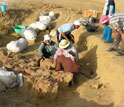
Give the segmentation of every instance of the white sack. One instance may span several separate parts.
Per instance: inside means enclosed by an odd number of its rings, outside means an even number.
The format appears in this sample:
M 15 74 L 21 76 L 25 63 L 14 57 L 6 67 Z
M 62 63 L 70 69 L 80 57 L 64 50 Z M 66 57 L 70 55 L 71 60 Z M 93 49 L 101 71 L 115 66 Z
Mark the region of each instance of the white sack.
M 51 20 L 55 20 L 56 18 L 55 14 L 52 10 L 51 12 L 50 10 L 49 15 L 51 19 Z
M 19 83 L 19 87 L 22 87 L 23 85 L 22 73 L 17 74 L 17 75 L 12 71 L 6 71 L 8 70 L 4 67 L 0 68 L 0 81 L 8 87 L 8 88 L 12 85 L 17 82 Z
M 28 41 L 23 38 L 20 39 L 15 41 L 11 41 L 11 42 L 6 45 L 8 46 L 6 46 L 8 50 L 16 53 L 19 52 L 23 51 L 26 47 L 27 49 L 28 43 Z
M 36 22 L 31 24 L 31 25 L 28 26 L 31 27 L 35 29 L 44 30 L 48 29 L 47 28 L 50 24 L 50 22 L 48 21 L 39 21 L 41 22 Z
M 51 17 L 49 16 L 40 16 L 39 19 L 39 21 L 49 21 L 50 22 L 51 21 Z
M 37 34 L 33 28 L 32 27 L 28 27 L 28 28 L 21 31 L 20 35 L 26 39 L 27 40 L 36 40 Z
M 52 31 L 51 29 L 50 36 L 53 37 L 56 35 L 56 30 L 54 28 Z
M 7 68 L 2 67 L 4 68 L 0 68 L 0 81 L 4 83 L 7 87 L 9 87 L 16 82 L 16 76 L 14 72 L 10 71 L 9 72 L 5 69 Z

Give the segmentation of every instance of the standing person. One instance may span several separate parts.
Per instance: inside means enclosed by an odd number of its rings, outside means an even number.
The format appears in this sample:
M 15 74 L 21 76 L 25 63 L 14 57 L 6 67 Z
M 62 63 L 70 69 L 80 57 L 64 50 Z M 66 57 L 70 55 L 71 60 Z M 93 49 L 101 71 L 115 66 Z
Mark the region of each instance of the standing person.
M 38 52 L 40 56 L 41 59 L 50 58 L 52 56 L 53 57 L 56 52 L 56 51 L 58 48 L 58 47 L 54 41 L 52 41 L 50 35 L 46 34 L 45 36 L 44 34 L 44 40 L 41 44 L 38 50 Z
M 105 5 L 103 11 L 103 15 L 107 15 L 107 16 L 111 14 L 115 13 L 115 4 L 114 0 L 106 0 Z M 112 29 L 109 27 L 105 25 L 104 27 L 103 36 L 103 40 L 106 40 L 104 41 L 110 43 L 112 40 Z
M 114 32 L 115 38 L 114 36 L 114 41 L 112 47 L 107 50 L 107 51 L 111 52 L 109 51 L 117 51 L 117 50 L 119 46 L 120 41 L 121 43 L 120 48 L 116 54 L 116 56 L 120 56 L 124 55 L 124 13 L 117 13 L 119 14 L 115 14 L 110 17 L 105 15 L 103 15 L 100 19 L 100 23 L 104 25 L 108 25 Z
M 63 39 L 69 40 L 70 42 L 74 43 L 74 37 L 71 33 L 72 31 L 79 28 L 81 24 L 80 22 L 76 20 L 74 23 L 68 23 L 64 24 L 57 29 L 57 39 L 58 43 Z

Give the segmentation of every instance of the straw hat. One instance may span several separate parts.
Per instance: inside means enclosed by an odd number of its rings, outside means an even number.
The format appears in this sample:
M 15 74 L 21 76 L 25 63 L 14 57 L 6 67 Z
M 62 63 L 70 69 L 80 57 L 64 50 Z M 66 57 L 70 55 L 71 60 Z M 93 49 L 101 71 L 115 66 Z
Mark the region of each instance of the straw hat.
M 59 47 L 65 49 L 63 48 L 67 48 L 70 44 L 71 43 L 67 40 L 64 39 L 60 41 L 62 42 L 59 43 Z

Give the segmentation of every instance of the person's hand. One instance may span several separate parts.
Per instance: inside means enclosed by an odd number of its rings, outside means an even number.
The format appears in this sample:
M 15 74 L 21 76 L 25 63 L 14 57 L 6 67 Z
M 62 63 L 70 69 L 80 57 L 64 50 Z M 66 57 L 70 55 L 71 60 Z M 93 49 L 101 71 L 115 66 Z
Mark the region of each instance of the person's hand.
M 124 34 L 121 34 L 121 39 L 123 39 L 124 41 Z
M 45 59 L 45 57 L 41 57 L 41 61 L 44 61 Z
M 113 32 L 114 30 L 114 36 L 118 36 L 118 33 L 114 28 Z
M 50 56 L 50 59 L 54 59 L 54 56 Z

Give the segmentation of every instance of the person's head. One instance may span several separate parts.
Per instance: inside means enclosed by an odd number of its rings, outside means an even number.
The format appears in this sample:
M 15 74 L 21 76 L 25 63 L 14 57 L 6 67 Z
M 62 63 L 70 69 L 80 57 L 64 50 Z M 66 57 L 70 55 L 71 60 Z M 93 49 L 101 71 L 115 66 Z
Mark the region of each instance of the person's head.
M 51 43 L 51 39 L 50 35 L 46 34 L 45 36 L 44 34 L 44 41 L 46 44 L 50 44 Z
M 76 20 L 74 23 L 74 28 L 77 29 L 80 27 L 81 23 L 80 22 Z
M 101 15 L 100 22 L 99 20 L 100 24 L 104 25 L 108 25 L 109 21 L 110 21 L 110 17 L 105 15 L 103 15 L 102 17 Z
M 67 40 L 64 39 L 60 41 L 59 46 L 59 47 L 63 49 L 67 49 L 69 46 L 70 44 L 71 43 Z

